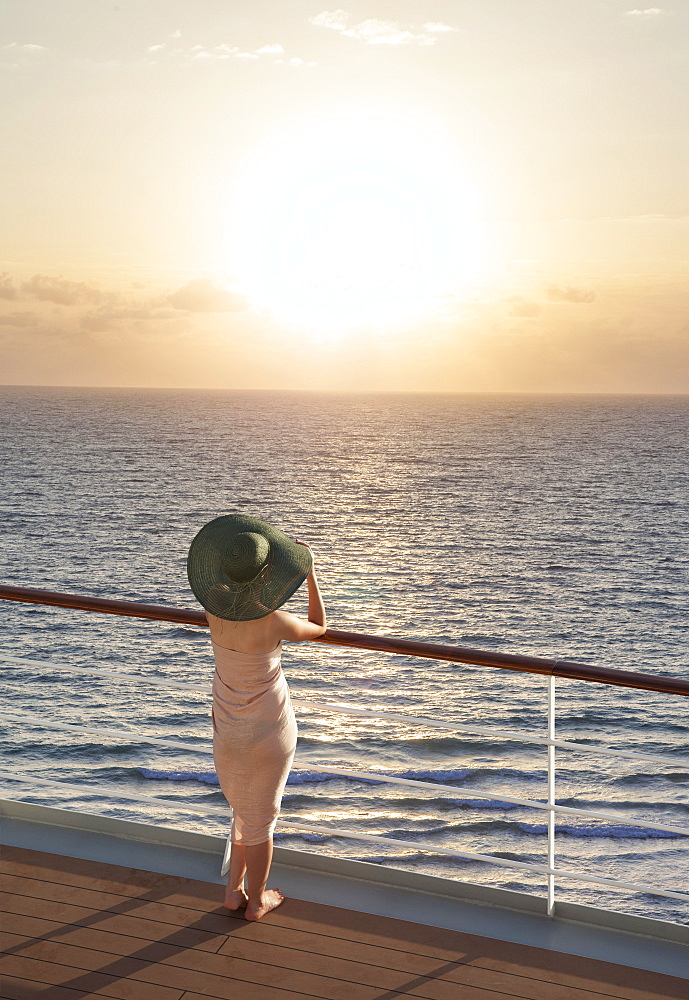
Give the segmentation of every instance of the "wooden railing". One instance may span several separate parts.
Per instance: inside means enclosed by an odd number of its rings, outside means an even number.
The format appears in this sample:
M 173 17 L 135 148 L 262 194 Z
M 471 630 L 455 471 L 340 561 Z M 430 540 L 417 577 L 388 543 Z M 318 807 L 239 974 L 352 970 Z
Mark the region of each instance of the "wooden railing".
M 325 634 L 315 641 L 328 644 L 440 660 L 478 665 L 561 678 L 574 679 L 685 696 L 689 696 L 689 679 L 602 667 L 589 664 L 550 658 L 487 651 L 465 647 L 328 629 Z M 206 627 L 208 623 L 202 611 L 69 594 L 0 584 L 0 599 L 11 601 L 55 606 L 80 610 Z

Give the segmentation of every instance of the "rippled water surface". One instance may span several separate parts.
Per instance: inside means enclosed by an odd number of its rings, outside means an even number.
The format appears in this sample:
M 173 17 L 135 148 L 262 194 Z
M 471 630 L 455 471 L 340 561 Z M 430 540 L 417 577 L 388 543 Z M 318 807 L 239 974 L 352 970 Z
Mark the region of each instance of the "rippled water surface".
M 185 576 L 186 550 L 198 527 L 216 515 L 234 510 L 263 518 L 312 543 L 332 627 L 590 662 L 686 677 L 689 568 L 689 398 L 474 395 L 352 395 L 4 387 L 1 391 L 3 575 L 5 583 L 180 606 L 195 606 Z M 94 792 L 8 781 L 5 794 L 43 803 L 223 834 L 229 829 L 209 754 L 211 653 L 206 630 L 2 602 L 2 654 L 42 663 L 5 661 L 3 712 L 94 728 L 93 735 L 4 721 L 3 768 L 37 777 L 158 797 L 151 805 Z M 434 853 L 438 847 L 544 864 L 546 812 L 489 796 L 546 799 L 546 750 L 541 746 L 386 719 L 361 718 L 299 709 L 299 749 L 283 803 L 283 819 L 384 837 L 384 846 L 321 834 L 278 833 L 282 844 L 523 890 L 542 892 L 543 876 Z M 675 833 L 628 824 L 635 818 L 689 829 L 689 706 L 686 699 L 562 680 L 557 686 L 558 738 L 662 755 L 669 766 L 567 750 L 557 751 L 559 803 L 611 814 L 607 819 L 560 815 L 557 836 L 558 864 L 574 870 L 688 892 L 689 841 Z M 287 646 L 283 662 L 295 699 L 340 700 L 375 711 L 545 736 L 546 680 L 541 677 L 312 644 Z M 682 902 L 563 880 L 558 897 L 689 922 L 689 907 Z M 384 769 L 394 775 L 450 785 L 454 791 L 361 781 L 322 773 L 329 766 Z M 47 663 L 105 669 L 105 677 L 66 672 Z M 184 743 L 189 749 L 148 745 L 145 736 Z M 181 680 L 195 687 L 185 691 L 152 683 Z M 305 594 L 297 593 L 287 607 L 305 612 Z M 136 682 L 109 672 L 126 671 Z

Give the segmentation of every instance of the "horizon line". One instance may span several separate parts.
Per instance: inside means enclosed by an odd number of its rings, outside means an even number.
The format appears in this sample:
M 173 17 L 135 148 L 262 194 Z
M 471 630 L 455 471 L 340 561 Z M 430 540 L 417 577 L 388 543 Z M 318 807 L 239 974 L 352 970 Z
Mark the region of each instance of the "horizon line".
M 361 389 L 266 387 L 169 386 L 110 385 L 53 383 L 0 383 L 0 389 L 26 388 L 154 391 L 240 393 L 282 393 L 370 395 L 501 395 L 540 396 L 623 396 L 680 397 L 689 396 L 689 391 L 607 390 L 576 390 L 460 389 Z

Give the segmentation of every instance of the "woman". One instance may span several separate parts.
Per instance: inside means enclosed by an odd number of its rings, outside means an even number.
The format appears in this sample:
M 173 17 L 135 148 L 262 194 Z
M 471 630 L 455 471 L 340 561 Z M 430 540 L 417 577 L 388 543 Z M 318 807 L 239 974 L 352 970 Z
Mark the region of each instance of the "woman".
M 316 578 L 310 548 L 262 521 L 241 515 L 226 515 L 209 522 L 193 540 L 188 556 L 188 574 L 191 588 L 207 613 L 216 664 L 213 687 L 214 764 L 224 794 L 233 811 L 229 873 L 224 905 L 233 912 L 246 905 L 245 918 L 256 921 L 285 900 L 279 889 L 266 889 L 273 850 L 273 834 L 283 791 L 296 749 L 297 727 L 281 662 L 282 640 L 298 642 L 317 638 L 326 631 L 326 614 Z M 306 579 L 308 583 L 308 620 L 278 609 Z M 248 895 L 243 891 L 246 876 Z

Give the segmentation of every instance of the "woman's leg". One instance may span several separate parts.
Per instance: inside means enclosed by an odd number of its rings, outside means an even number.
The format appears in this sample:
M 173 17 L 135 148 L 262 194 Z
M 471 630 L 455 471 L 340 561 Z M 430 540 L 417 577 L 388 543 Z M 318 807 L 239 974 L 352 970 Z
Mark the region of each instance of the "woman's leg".
M 247 898 L 244 888 L 244 879 L 246 871 L 246 848 L 238 843 L 232 842 L 227 886 L 224 903 L 225 908 L 229 910 L 236 910 L 247 903 Z
M 263 843 L 247 846 L 245 850 L 247 876 L 248 902 L 245 915 L 247 920 L 258 920 L 270 911 L 280 905 L 285 899 L 279 889 L 266 889 L 267 881 L 273 854 L 273 842 L 272 837 Z
M 241 785 L 242 777 L 238 780 L 236 760 L 241 754 L 232 743 L 222 739 L 216 726 L 214 716 L 214 733 L 213 746 L 215 769 L 222 790 L 230 806 L 235 801 L 238 783 Z M 245 846 L 234 840 L 235 832 L 235 818 L 233 817 L 231 834 L 232 838 L 229 871 L 224 903 L 225 908 L 234 912 L 247 903 L 247 897 L 243 887 L 246 870 Z
M 233 808 L 232 843 L 229 874 L 225 906 L 232 911 L 243 904 L 241 889 L 245 871 L 247 875 L 248 900 L 246 914 L 247 919 L 257 920 L 282 903 L 285 896 L 278 890 L 267 890 L 266 885 L 273 853 L 272 831 L 279 812 L 281 797 L 295 751 L 297 731 L 294 715 L 290 710 L 277 727 L 271 724 L 263 738 L 255 739 L 249 747 L 244 739 L 222 739 L 219 731 L 215 731 L 214 745 L 215 767 L 223 793 Z M 259 843 L 243 845 L 242 840 L 248 835 L 250 840 L 261 838 Z

